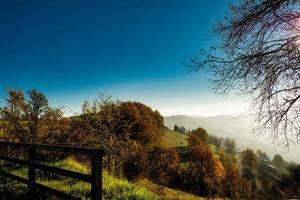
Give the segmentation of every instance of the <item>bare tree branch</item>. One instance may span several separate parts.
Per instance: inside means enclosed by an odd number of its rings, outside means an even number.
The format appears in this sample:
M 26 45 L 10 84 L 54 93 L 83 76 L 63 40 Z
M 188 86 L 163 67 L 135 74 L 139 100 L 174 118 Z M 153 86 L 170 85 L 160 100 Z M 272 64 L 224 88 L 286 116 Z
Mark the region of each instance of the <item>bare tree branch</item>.
M 280 146 L 289 147 L 290 144 L 298 144 L 300 136 L 300 22 L 300 0 L 241 0 L 235 5 L 231 6 L 229 14 L 225 15 L 224 21 L 215 27 L 215 33 L 220 36 L 221 40 L 220 44 L 211 47 L 210 51 L 200 50 L 199 53 L 191 57 L 188 67 L 192 70 L 196 71 L 203 70 L 211 73 L 213 78 L 211 80 L 216 92 L 222 94 L 226 94 L 233 89 L 239 91 L 239 94 L 252 96 L 252 105 L 257 116 L 256 120 L 257 126 L 254 130 L 256 133 L 267 134 L 272 138 L 274 143 Z

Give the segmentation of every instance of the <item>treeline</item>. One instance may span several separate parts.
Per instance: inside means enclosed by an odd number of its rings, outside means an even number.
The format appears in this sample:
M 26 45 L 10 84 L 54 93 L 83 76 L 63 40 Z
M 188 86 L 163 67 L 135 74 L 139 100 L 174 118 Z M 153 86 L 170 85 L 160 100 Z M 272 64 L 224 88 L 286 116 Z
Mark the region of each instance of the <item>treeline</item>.
M 184 134 L 188 134 L 192 131 L 186 129 L 184 126 L 180 126 L 176 124 L 175 123 L 173 130 L 173 131 Z
M 271 160 L 267 154 L 259 150 L 255 151 L 248 149 L 241 151 L 238 149 L 234 140 L 227 138 L 218 137 L 208 134 L 206 130 L 202 128 L 198 128 L 189 134 L 187 152 L 184 151 L 180 153 L 180 157 L 185 156 L 186 157 L 177 167 L 177 172 L 174 184 L 177 188 L 202 196 L 213 197 L 226 197 L 232 199 L 275 199 L 298 198 L 300 194 L 299 192 L 300 182 L 300 165 L 295 163 L 289 163 L 282 158 L 278 153 Z
M 146 177 L 156 183 L 168 185 L 175 170 L 179 159 L 176 150 L 163 143 L 162 141 L 164 126 L 163 117 L 156 111 L 152 111 L 149 107 L 137 102 L 126 102 L 114 101 L 108 97 L 100 96 L 91 102 L 85 101 L 82 106 L 82 112 L 76 116 L 68 117 L 64 117 L 62 108 L 51 107 L 45 95 L 35 90 L 31 90 L 25 93 L 17 90 L 9 90 L 6 97 L 4 106 L 0 108 L 1 127 L 0 129 L 3 133 L 1 137 L 5 141 L 70 145 L 86 147 L 98 147 L 102 148 L 107 152 L 104 162 L 104 167 L 113 175 L 117 177 L 123 177 L 129 180 L 134 180 L 140 177 Z M 42 159 L 60 159 L 64 156 L 69 155 L 51 155 L 45 153 L 39 157 Z M 14 154 L 20 156 L 19 151 Z M 84 160 L 81 156 L 76 158 Z
M 4 105 L 0 110 L 0 131 L 2 139 L 17 142 L 30 142 L 73 145 L 88 147 L 101 147 L 107 152 L 104 162 L 105 169 L 112 175 L 134 181 L 141 177 L 146 178 L 155 183 L 192 193 L 200 196 L 215 197 L 227 197 L 233 199 L 278 199 L 286 197 L 288 192 L 292 195 L 298 194 L 296 190 L 300 186 L 299 164 L 285 162 L 280 155 L 276 155 L 271 161 L 265 153 L 259 151 L 255 152 L 250 149 L 239 152 L 234 140 L 217 137 L 209 135 L 205 129 L 201 128 L 191 131 L 188 135 L 188 146 L 183 152 L 170 146 L 163 141 L 164 125 L 163 117 L 156 111 L 138 102 L 127 102 L 115 101 L 110 98 L 100 96 L 91 102 L 85 101 L 82 106 L 82 112 L 76 116 L 64 117 L 62 109 L 49 106 L 48 101 L 44 94 L 34 90 L 30 90 L 25 94 L 21 91 L 9 90 Z M 67 155 L 51 156 L 47 154 L 41 154 L 42 159 L 59 159 Z M 83 157 L 75 157 L 84 162 Z
M 229 138 L 218 137 L 213 135 L 209 135 L 207 141 L 215 155 L 219 157 L 225 168 L 228 180 L 224 182 L 226 196 L 235 199 L 277 199 L 298 198 L 300 195 L 299 186 L 300 188 L 300 164 L 285 161 L 280 154 L 275 154 L 272 159 L 264 152 L 260 150 L 255 151 L 251 149 L 247 149 L 242 151 L 238 149 L 234 140 Z

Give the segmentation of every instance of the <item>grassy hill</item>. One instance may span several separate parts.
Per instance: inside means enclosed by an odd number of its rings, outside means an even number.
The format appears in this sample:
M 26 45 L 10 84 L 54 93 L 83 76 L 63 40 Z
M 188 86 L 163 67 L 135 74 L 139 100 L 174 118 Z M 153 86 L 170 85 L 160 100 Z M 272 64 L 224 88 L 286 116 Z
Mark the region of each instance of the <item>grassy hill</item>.
M 109 175 L 104 170 L 103 177 L 103 199 L 108 200 L 124 200 L 128 199 L 133 200 L 201 200 L 202 198 L 183 192 L 172 189 L 155 184 L 146 179 L 140 179 L 135 183 L 131 183 L 126 180 L 115 178 Z M 54 176 L 54 175 L 47 179 L 42 174 L 38 173 L 38 177 L 40 177 L 37 181 L 40 183 L 59 190 L 69 194 L 71 194 L 82 199 L 89 199 L 90 185 L 86 183 L 63 177 Z M 0 177 L 0 188 L 1 198 L 8 199 L 22 199 L 26 198 L 27 186 L 4 177 Z M 89 173 L 89 168 L 70 157 L 64 160 L 52 164 L 52 166 L 67 169 L 84 173 Z M 27 172 L 27 168 L 21 167 L 12 168 L 8 166 L 9 172 L 22 177 L 26 177 Z M 42 195 L 40 199 L 56 199 L 46 195 Z
M 137 186 L 123 179 L 118 179 L 113 177 L 109 175 L 104 170 L 103 177 L 103 195 L 104 199 L 115 200 L 131 199 L 142 200 L 160 200 L 159 195 L 149 191 L 143 187 Z M 40 172 L 38 172 L 38 177 L 37 181 L 42 184 L 61 191 L 72 195 L 82 199 L 89 199 L 90 189 L 90 184 L 74 180 L 70 178 L 57 176 L 54 174 L 47 178 Z M 1 196 L 5 199 L 26 199 L 27 189 L 27 185 L 16 182 L 4 177 L 0 177 L 0 190 Z M 70 157 L 64 160 L 56 162 L 50 165 L 57 167 L 79 172 L 84 173 L 89 173 L 89 168 Z M 23 177 L 27 178 L 27 168 L 21 167 L 14 168 L 8 165 L 6 170 L 13 174 Z M 40 196 L 40 199 L 57 199 L 44 194 Z
M 188 142 L 187 144 L 187 138 L 189 138 L 185 135 L 171 130 L 167 128 L 165 128 L 164 131 L 165 135 L 164 136 L 164 141 L 168 144 L 173 147 L 183 147 L 187 146 Z
M 159 195 L 163 200 L 202 200 L 205 199 L 194 195 L 177 190 L 161 186 L 153 183 L 146 179 L 140 179 L 142 180 L 138 180 L 135 184 L 152 192 Z

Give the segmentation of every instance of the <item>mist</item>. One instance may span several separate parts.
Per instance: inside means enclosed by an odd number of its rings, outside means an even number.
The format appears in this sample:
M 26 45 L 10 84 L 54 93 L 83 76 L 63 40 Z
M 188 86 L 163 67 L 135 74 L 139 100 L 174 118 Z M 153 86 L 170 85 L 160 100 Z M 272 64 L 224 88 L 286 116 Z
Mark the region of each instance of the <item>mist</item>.
M 179 115 L 178 115 L 164 117 L 165 125 L 172 130 L 175 124 L 183 126 L 187 129 L 192 130 L 201 127 L 207 130 L 210 135 L 214 135 L 226 138 L 226 137 L 234 139 L 239 149 L 242 150 L 249 148 L 256 150 L 260 149 L 268 154 L 268 156 L 272 159 L 274 155 L 278 153 L 282 155 L 285 160 L 291 161 L 300 162 L 300 148 L 296 146 L 290 146 L 288 150 L 281 147 L 279 147 L 272 143 L 272 139 L 267 137 L 266 135 L 260 135 L 252 133 L 251 131 L 253 127 L 254 117 L 249 115 L 247 116 L 236 116 L 222 115 L 210 117 Z

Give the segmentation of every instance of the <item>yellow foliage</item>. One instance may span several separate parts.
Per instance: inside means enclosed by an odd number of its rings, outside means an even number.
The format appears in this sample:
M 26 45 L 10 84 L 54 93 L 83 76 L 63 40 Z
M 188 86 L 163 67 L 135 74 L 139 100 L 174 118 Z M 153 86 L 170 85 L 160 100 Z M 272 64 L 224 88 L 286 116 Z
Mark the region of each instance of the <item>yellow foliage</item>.
M 217 179 L 221 180 L 225 178 L 226 172 L 225 174 L 225 169 L 218 156 L 214 156 L 213 160 L 214 166 L 215 175 Z

